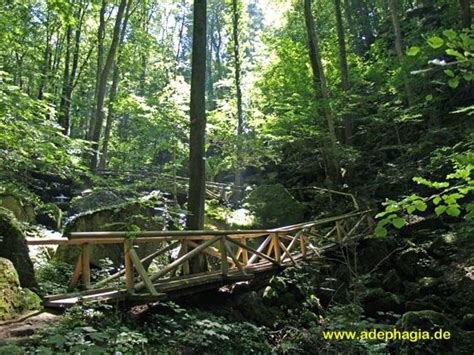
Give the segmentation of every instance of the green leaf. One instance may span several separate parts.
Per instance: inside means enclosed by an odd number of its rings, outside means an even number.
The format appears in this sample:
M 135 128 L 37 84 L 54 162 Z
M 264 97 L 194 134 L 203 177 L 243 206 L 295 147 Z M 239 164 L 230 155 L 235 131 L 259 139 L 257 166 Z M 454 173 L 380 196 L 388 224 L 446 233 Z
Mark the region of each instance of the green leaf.
M 428 103 L 429 102 L 433 100 L 433 95 L 430 94 L 426 96 L 425 99 Z
M 441 198 L 439 196 L 435 196 L 437 197 L 434 197 L 433 202 L 436 206 L 437 205 L 441 202 Z
M 393 224 L 395 228 L 400 229 L 405 225 L 405 222 L 403 218 L 394 218 L 396 219 L 392 220 L 392 224 Z
M 422 212 L 426 211 L 427 207 L 426 203 L 422 201 L 417 201 L 415 204 L 417 209 Z
M 428 180 L 424 178 L 420 177 L 413 177 L 413 181 L 418 182 L 416 183 L 420 184 L 430 187 L 432 186 L 432 182 L 431 182 Z
M 464 218 L 469 219 L 474 219 L 474 210 L 472 210 L 464 216 Z
M 450 216 L 457 217 L 459 216 L 461 212 L 459 208 L 456 206 L 449 206 L 446 211 L 446 213 Z
M 457 38 L 457 34 L 454 30 L 450 29 L 443 31 L 443 33 L 449 40 L 453 40 Z
M 459 85 L 459 80 L 456 76 L 456 78 L 451 79 L 448 81 L 448 85 L 452 88 L 454 89 L 458 87 Z
M 407 51 L 407 55 L 410 56 L 415 56 L 420 52 L 420 48 L 416 46 L 413 46 Z
M 445 71 L 444 69 L 444 73 L 450 77 L 452 78 L 455 77 L 455 73 L 450 69 L 446 69 Z
M 443 205 L 441 205 L 437 207 L 436 206 L 435 211 L 436 215 L 439 216 L 444 213 L 447 209 L 447 206 Z
M 472 81 L 474 78 L 474 74 L 470 73 L 467 73 L 463 74 L 463 76 L 464 80 L 468 81 Z
M 453 49 L 450 48 L 446 50 L 446 52 L 447 54 L 455 57 L 460 60 L 464 60 L 466 59 L 464 55 L 463 55 L 459 52 Z
M 412 214 L 416 209 L 417 208 L 413 205 L 411 205 L 407 207 L 407 212 L 408 214 Z
M 374 231 L 376 237 L 383 237 L 387 236 L 387 232 L 386 228 L 379 226 L 377 226 Z
M 437 36 L 433 36 L 428 39 L 428 44 L 433 48 L 439 48 L 444 45 L 444 40 L 441 38 Z

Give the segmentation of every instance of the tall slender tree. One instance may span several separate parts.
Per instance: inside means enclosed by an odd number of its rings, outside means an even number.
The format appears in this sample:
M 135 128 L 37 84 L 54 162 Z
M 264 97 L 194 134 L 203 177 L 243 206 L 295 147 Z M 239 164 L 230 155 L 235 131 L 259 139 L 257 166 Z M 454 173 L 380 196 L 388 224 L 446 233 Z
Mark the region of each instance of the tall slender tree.
M 59 108 L 59 119 L 58 121 L 66 134 L 69 134 L 70 120 L 70 111 L 72 95 L 77 72 L 79 59 L 82 28 L 85 14 L 85 7 L 82 0 L 78 4 L 78 8 L 74 18 L 74 24 L 68 24 L 66 31 L 66 48 L 64 68 L 63 83 L 62 91 Z M 72 65 L 70 65 L 71 47 L 72 33 L 74 29 L 74 46 L 72 50 Z
M 190 214 L 187 220 L 187 228 L 193 230 L 203 229 L 204 225 L 205 199 L 205 148 L 206 114 L 206 102 L 205 98 L 206 86 L 206 56 L 207 24 L 207 0 L 194 0 L 193 23 L 192 61 L 191 84 L 190 111 L 190 144 L 189 167 L 189 184 L 188 207 Z M 198 272 L 206 268 L 204 257 L 200 256 L 191 260 L 190 266 L 191 272 Z
M 304 14 L 308 40 L 309 54 L 313 75 L 314 86 L 315 86 L 316 99 L 320 98 L 323 108 L 323 113 L 327 121 L 328 133 L 330 141 L 330 151 L 326 152 L 328 167 L 328 178 L 335 179 L 339 179 L 339 165 L 334 155 L 336 149 L 337 141 L 333 115 L 329 103 L 329 91 L 326 78 L 322 64 L 321 54 L 312 11 L 312 0 L 304 0 Z M 318 92 L 318 86 L 320 91 Z
M 237 130 L 237 147 L 236 156 L 235 177 L 234 182 L 236 186 L 242 186 L 242 146 L 240 140 L 243 133 L 244 126 L 243 105 L 242 100 L 241 77 L 241 62 L 239 38 L 240 24 L 240 8 L 238 0 L 232 0 L 232 29 L 234 65 L 234 71 L 236 102 Z
M 388 4 L 391 15 L 394 33 L 395 39 L 395 49 L 400 66 L 404 65 L 403 64 L 404 58 L 404 54 L 402 44 L 402 37 L 400 25 L 399 17 L 398 13 L 397 0 L 388 0 Z M 405 93 L 405 100 L 408 106 L 412 106 L 413 102 L 412 91 L 406 74 L 402 69 L 402 77 Z
M 116 16 L 112 40 L 103 68 L 100 72 L 96 98 L 97 99 L 93 122 L 94 124 L 90 127 L 92 147 L 92 156 L 90 162 L 91 169 L 96 169 L 98 160 L 98 156 L 99 142 L 105 115 L 104 111 L 104 107 L 106 91 L 106 86 L 108 77 L 114 62 L 116 52 L 120 39 L 120 33 L 122 25 L 122 21 L 127 3 L 127 0 L 121 0 Z
M 472 18 L 470 6 L 470 0 L 459 0 L 462 14 L 462 24 L 464 28 L 470 28 L 472 23 Z
M 344 92 L 348 93 L 350 89 L 349 75 L 348 68 L 346 50 L 346 45 L 344 29 L 342 19 L 341 0 L 335 0 L 335 6 L 336 20 L 338 40 L 339 52 L 339 63 L 341 80 L 342 88 Z M 352 145 L 353 141 L 352 137 L 353 135 L 353 128 L 352 117 L 350 113 L 344 113 L 344 130 L 345 144 Z
M 124 42 L 127 29 L 128 22 L 131 15 L 130 7 L 132 2 L 128 0 L 120 36 L 120 41 L 117 55 L 117 59 L 114 63 L 112 78 L 112 83 L 109 92 L 109 99 L 106 123 L 99 162 L 99 169 L 105 169 L 107 164 L 108 154 L 108 149 L 114 117 L 114 106 L 120 79 L 120 66 L 121 66 Z

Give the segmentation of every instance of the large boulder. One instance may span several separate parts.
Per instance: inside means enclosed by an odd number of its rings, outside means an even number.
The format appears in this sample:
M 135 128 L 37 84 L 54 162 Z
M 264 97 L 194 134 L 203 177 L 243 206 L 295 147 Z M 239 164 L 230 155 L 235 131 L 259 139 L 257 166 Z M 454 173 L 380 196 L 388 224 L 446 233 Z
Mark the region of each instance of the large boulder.
M 71 209 L 75 212 L 81 213 L 85 212 L 98 210 L 107 207 L 118 205 L 126 201 L 113 192 L 108 190 L 99 190 L 97 191 L 91 192 L 83 196 L 75 197 L 71 202 Z
M 32 291 L 26 288 L 21 288 L 18 274 L 13 264 L 10 260 L 4 258 L 0 258 L 0 320 L 3 321 L 12 319 L 28 310 L 32 310 L 39 309 L 41 305 L 41 299 Z
M 274 227 L 295 224 L 304 221 L 305 217 L 306 206 L 295 199 L 282 184 L 276 184 L 274 185 L 261 185 L 254 190 L 245 200 L 248 209 L 254 213 L 259 224 L 263 227 Z
M 17 197 L 7 193 L 3 194 L 0 194 L 0 206 L 12 212 L 16 218 L 20 221 L 25 222 L 33 222 L 35 219 L 35 211 L 33 205 L 29 204 Z
M 65 227 L 64 235 L 68 236 L 71 232 L 114 231 L 147 230 L 163 230 L 165 224 L 162 209 L 157 208 L 154 204 L 147 201 L 134 201 L 89 212 L 78 215 L 71 220 Z M 90 250 L 91 264 L 95 266 L 101 266 L 101 260 L 110 259 L 115 267 L 123 265 L 123 245 L 116 245 L 112 244 L 100 245 L 92 244 Z M 71 264 L 75 264 L 81 251 L 80 246 L 61 246 L 57 249 L 56 258 L 60 260 Z M 140 243 L 136 250 L 139 256 L 143 257 L 152 253 L 160 246 L 159 242 Z
M 414 332 L 425 331 L 430 332 L 430 335 L 434 336 L 437 331 L 450 332 L 450 336 L 449 339 L 437 340 L 421 340 L 416 342 L 407 340 L 402 341 L 398 344 L 400 353 L 416 354 L 420 353 L 441 354 L 455 353 L 453 351 L 454 339 L 458 332 L 452 323 L 444 314 L 430 310 L 422 310 L 420 311 L 411 311 L 404 314 L 397 325 L 397 329 L 401 331 L 409 331 Z
M 38 223 L 52 229 L 57 230 L 61 229 L 62 215 L 63 217 L 62 211 L 57 205 L 52 203 L 48 203 L 36 209 L 37 215 L 36 219 Z
M 403 308 L 402 303 L 397 295 L 383 290 L 378 288 L 369 288 L 362 293 L 360 301 L 363 307 L 366 314 L 373 317 L 378 317 L 381 313 L 390 312 L 399 313 Z
M 419 278 L 427 276 L 440 276 L 441 273 L 435 259 L 430 256 L 425 249 L 418 247 L 412 247 L 405 250 L 398 255 L 396 262 L 396 267 L 399 272 L 409 280 L 416 280 Z
M 18 272 L 21 285 L 23 287 L 35 288 L 37 285 L 34 273 L 33 265 L 30 259 L 27 244 L 26 246 L 25 236 L 12 212 L 0 207 L 0 257 L 8 259 L 11 261 Z

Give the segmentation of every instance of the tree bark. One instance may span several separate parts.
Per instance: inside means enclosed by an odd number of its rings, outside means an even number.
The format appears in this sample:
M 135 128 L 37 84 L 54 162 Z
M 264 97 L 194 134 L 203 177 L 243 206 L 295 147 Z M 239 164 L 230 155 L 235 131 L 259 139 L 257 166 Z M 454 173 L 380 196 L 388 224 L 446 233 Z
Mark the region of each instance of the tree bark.
M 67 92 L 70 85 L 70 55 L 72 31 L 72 25 L 68 24 L 66 31 L 66 44 L 65 57 L 64 70 L 62 90 L 59 109 L 59 115 L 58 122 L 62 128 L 64 133 L 67 134 L 69 126 L 69 122 L 65 120 L 67 120 L 65 109 L 65 104 Z
M 97 166 L 99 142 L 101 134 L 103 122 L 104 122 L 104 105 L 107 80 L 114 61 L 115 55 L 120 39 L 120 32 L 122 24 L 122 20 L 127 2 L 127 0 L 121 0 L 116 17 L 111 45 L 103 68 L 100 74 L 99 83 L 97 89 L 97 100 L 96 105 L 94 125 L 91 129 L 92 134 L 91 138 L 92 146 L 92 156 L 90 162 L 90 168 L 95 170 Z
M 402 67 L 404 56 L 402 44 L 402 38 L 399 20 L 398 15 L 398 11 L 396 1 L 398 0 L 388 0 L 388 3 L 391 15 L 393 25 L 395 40 L 395 48 L 399 64 Z M 408 106 L 412 106 L 412 91 L 408 81 L 409 80 L 401 67 L 402 72 L 402 77 L 405 93 L 405 99 L 408 105 Z
M 335 0 L 335 4 L 336 20 L 338 39 L 339 51 L 339 62 L 341 79 L 342 89 L 347 93 L 349 92 L 350 88 L 347 59 L 346 50 L 346 46 L 345 37 L 342 19 L 341 0 Z M 349 113 L 344 113 L 344 130 L 345 144 L 349 145 L 353 145 L 353 128 L 352 115 Z
M 326 78 L 322 64 L 321 55 L 318 42 L 311 5 L 312 5 L 312 0 L 304 0 L 304 13 L 308 39 L 309 53 L 313 74 L 313 78 L 315 85 L 316 98 L 318 97 L 317 84 L 319 83 L 320 94 L 323 108 L 323 113 L 326 119 L 327 123 L 330 146 L 325 155 L 329 166 L 327 177 L 330 180 L 339 180 L 340 176 L 339 168 L 339 164 L 335 156 L 337 145 L 337 139 L 335 130 L 334 119 L 329 103 L 329 93 Z
M 78 22 L 76 26 L 74 40 L 74 47 L 72 55 L 72 67 L 69 69 L 70 55 L 70 42 L 72 35 L 72 27 L 70 24 L 67 29 L 66 40 L 66 44 L 65 67 L 63 85 L 59 111 L 59 122 L 65 134 L 69 134 L 70 122 L 70 111 L 73 88 L 78 66 L 80 46 L 80 39 L 82 30 L 82 26 L 85 13 L 82 3 L 78 10 L 78 15 L 75 17 Z
M 459 0 L 460 2 L 461 9 L 462 13 L 462 22 L 463 28 L 470 28 L 472 23 L 472 19 L 470 7 L 470 0 Z
M 49 27 L 51 27 L 50 22 L 50 14 L 48 10 L 46 21 L 46 26 L 45 24 L 46 29 L 45 48 L 43 54 L 43 69 L 39 85 L 38 94 L 38 99 L 43 99 L 45 87 L 47 86 L 49 75 L 51 51 L 51 41 L 53 30 Z
M 104 133 L 104 137 L 102 145 L 102 151 L 100 156 L 99 165 L 99 169 L 105 169 L 107 164 L 108 154 L 108 145 L 110 140 L 112 125 L 114 117 L 114 105 L 120 79 L 120 66 L 122 59 L 122 52 L 125 35 L 130 15 L 130 7 L 131 1 L 128 1 L 127 7 L 124 19 L 120 37 L 120 41 L 118 50 L 117 59 L 114 65 L 113 73 L 112 78 L 112 83 L 109 94 L 108 110 L 107 114 L 106 125 Z
M 206 81 L 206 64 L 207 0 L 194 0 L 193 29 L 192 58 L 191 87 L 190 112 L 190 129 L 189 186 L 188 209 L 190 213 L 187 220 L 187 228 L 193 230 L 203 229 L 204 225 L 205 199 L 205 139 L 206 117 L 205 101 Z M 191 272 L 199 272 L 207 268 L 204 257 L 200 256 L 191 260 L 190 266 Z
M 237 150 L 234 185 L 238 186 L 242 186 L 242 146 L 239 138 L 242 136 L 244 127 L 243 106 L 242 101 L 241 78 L 241 64 L 239 38 L 239 25 L 240 17 L 238 0 L 232 0 L 232 9 L 233 21 L 232 25 L 233 27 L 232 34 L 233 38 L 234 66 L 236 96 L 237 130 Z M 236 199 L 240 198 L 237 193 Z
M 97 59 L 96 82 L 96 86 L 95 91 L 94 102 L 97 103 L 98 97 L 99 87 L 100 80 L 103 67 L 104 57 L 104 49 L 105 23 L 105 13 L 107 4 L 107 0 L 102 0 L 99 18 L 99 25 L 97 35 Z M 95 104 L 93 112 L 91 118 L 89 122 L 89 126 L 87 136 L 87 140 L 92 141 L 93 137 L 93 131 L 96 124 L 97 116 L 97 105 Z

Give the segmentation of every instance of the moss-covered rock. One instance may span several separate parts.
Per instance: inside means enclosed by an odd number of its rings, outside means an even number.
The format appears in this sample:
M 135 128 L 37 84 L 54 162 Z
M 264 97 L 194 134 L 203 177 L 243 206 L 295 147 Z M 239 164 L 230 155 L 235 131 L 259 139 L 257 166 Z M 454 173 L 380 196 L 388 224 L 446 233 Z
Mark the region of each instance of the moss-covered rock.
M 23 222 L 33 222 L 35 219 L 35 211 L 32 205 L 27 203 L 19 198 L 9 194 L 0 194 L 0 207 L 4 208 L 12 212 L 16 219 Z
M 249 195 L 245 200 L 248 209 L 254 213 L 257 219 L 257 223 L 264 227 L 271 227 L 295 224 L 304 221 L 304 217 L 306 209 L 305 205 L 297 201 L 288 191 L 283 185 L 279 184 L 273 185 L 261 185 L 252 192 Z
M 27 244 L 26 246 L 25 236 L 12 212 L 0 207 L 0 256 L 11 261 L 18 272 L 20 281 L 22 287 L 26 287 L 35 288 L 37 285 L 34 273 L 33 265 L 30 259 Z
M 396 267 L 399 272 L 404 276 L 411 280 L 415 280 L 422 277 L 427 276 L 440 276 L 441 273 L 435 260 L 429 255 L 425 249 L 417 247 L 412 247 L 405 250 L 399 254 L 396 260 Z
M 50 203 L 42 206 L 36 209 L 37 216 L 36 219 L 37 223 L 41 224 L 47 227 L 58 231 L 61 227 L 62 215 L 62 211 L 56 204 Z
M 390 312 L 399 313 L 402 311 L 403 307 L 402 303 L 398 295 L 385 291 L 379 288 L 372 288 L 364 291 L 361 296 L 360 300 L 366 314 L 370 316 L 375 317 L 379 315 L 379 312 Z
M 81 212 L 93 211 L 120 204 L 125 202 L 125 200 L 117 195 L 113 192 L 108 190 L 99 190 L 90 193 L 84 196 L 75 197 L 71 202 L 71 209 L 75 212 Z
M 35 293 L 28 289 L 21 287 L 17 272 L 14 267 L 13 263 L 9 260 L 4 258 L 0 258 L 0 319 L 1 321 L 12 319 L 26 311 L 38 309 L 41 307 L 41 300 Z
M 450 320 L 442 313 L 430 310 L 422 310 L 420 311 L 411 311 L 403 314 L 397 326 L 400 331 L 426 331 L 433 335 L 441 330 L 450 332 L 450 339 L 436 340 L 431 339 L 427 340 L 421 340 L 416 342 L 412 341 L 402 341 L 398 343 L 400 353 L 411 353 L 415 354 L 422 353 L 436 354 L 453 353 L 454 339 L 458 332 Z
M 276 307 L 273 307 L 265 305 L 262 299 L 257 292 L 253 291 L 251 292 L 245 293 L 237 297 L 236 302 L 236 307 L 242 314 L 246 320 L 250 321 L 273 328 L 276 322 L 280 319 L 284 317 L 284 313 Z
M 64 235 L 68 235 L 73 232 L 96 231 L 119 231 L 142 230 L 162 230 L 164 226 L 164 220 L 160 212 L 155 205 L 146 201 L 134 201 L 78 215 L 65 226 Z M 91 255 L 91 264 L 97 266 L 101 265 L 100 261 L 107 258 L 111 260 L 114 266 L 118 266 L 123 264 L 123 245 L 91 245 L 90 251 Z M 56 251 L 56 259 L 72 264 L 76 262 L 81 250 L 79 246 L 60 246 Z M 160 244 L 159 242 L 140 243 L 136 249 L 139 256 L 143 257 L 150 254 L 158 248 Z

